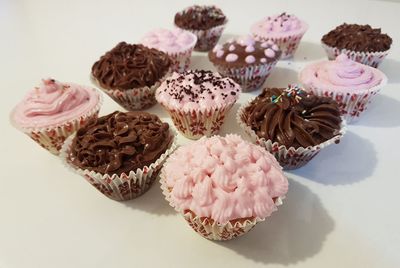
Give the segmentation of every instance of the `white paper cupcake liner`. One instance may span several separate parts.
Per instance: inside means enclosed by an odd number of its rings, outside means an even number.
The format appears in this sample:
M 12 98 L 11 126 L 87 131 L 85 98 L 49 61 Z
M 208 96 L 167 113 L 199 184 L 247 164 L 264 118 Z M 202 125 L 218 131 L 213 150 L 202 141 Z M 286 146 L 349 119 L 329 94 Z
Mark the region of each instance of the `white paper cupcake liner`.
M 102 104 L 102 97 L 100 93 L 97 93 L 98 101 L 96 105 L 91 109 L 85 113 L 78 117 L 68 120 L 61 124 L 54 125 L 41 128 L 37 127 L 32 128 L 19 126 L 11 117 L 12 113 L 10 115 L 10 121 L 13 126 L 19 130 L 26 134 L 30 137 L 41 146 L 53 154 L 58 155 L 61 148 L 67 138 L 74 133 L 92 119 L 97 118 L 100 108 Z
M 306 83 L 302 83 L 306 91 L 307 91 L 319 96 L 329 97 L 335 100 L 338 104 L 342 115 L 345 119 L 347 123 L 356 122 L 367 108 L 371 101 L 387 83 L 387 78 L 385 77 L 380 84 L 376 86 L 369 89 L 363 90 L 353 90 L 350 88 L 347 90 L 339 93 L 334 90 L 317 88 L 313 86 Z
M 167 158 L 177 147 L 176 138 L 176 134 L 172 130 L 171 132 L 173 136 L 173 141 L 167 150 L 153 163 L 135 171 L 130 171 L 129 174 L 122 173 L 121 175 L 113 174 L 112 175 L 99 173 L 85 169 L 80 169 L 72 164 L 69 158 L 69 154 L 72 142 L 75 135 L 70 136 L 65 142 L 60 152 L 60 156 L 65 166 L 76 173 L 82 176 L 93 186 L 99 191 L 111 199 L 118 201 L 123 201 L 133 199 L 141 195 L 147 191 L 153 183 L 157 176 L 163 164 Z
M 229 240 L 242 235 L 250 231 L 258 222 L 265 221 L 265 218 L 254 217 L 243 219 L 239 219 L 234 221 L 230 221 L 225 224 L 221 224 L 215 221 L 210 218 L 196 216 L 193 212 L 189 211 L 182 211 L 177 208 L 172 200 L 171 195 L 171 191 L 168 187 L 165 182 L 165 175 L 162 168 L 160 175 L 161 188 L 166 200 L 175 210 L 182 215 L 192 229 L 203 237 L 212 240 L 217 240 L 222 241 Z M 278 197 L 275 201 L 276 206 L 282 205 L 284 197 Z
M 270 63 L 248 66 L 240 68 L 226 68 L 220 65 L 215 65 L 219 73 L 223 75 L 232 78 L 236 82 L 240 84 L 242 88 L 242 92 L 249 92 L 257 89 L 262 86 L 276 64 L 277 60 Z
M 303 147 L 296 148 L 292 147 L 287 148 L 287 147 L 271 140 L 267 140 L 263 138 L 258 137 L 255 131 L 251 129 L 251 127 L 246 124 L 243 119 L 245 108 L 251 104 L 252 99 L 244 105 L 240 107 L 237 113 L 237 121 L 241 128 L 243 128 L 250 137 L 252 141 L 264 148 L 274 156 L 280 164 L 285 170 L 296 169 L 301 167 L 308 163 L 308 162 L 320 152 L 320 150 L 334 143 L 339 143 L 340 140 L 347 130 L 345 118 L 342 118 L 342 121 L 340 131 L 332 138 L 322 143 L 315 146 Z
M 181 132 L 181 134 L 190 139 L 198 139 L 204 136 L 208 137 L 218 133 L 224 121 L 226 115 L 230 109 L 231 109 L 235 102 L 233 102 L 224 106 L 207 110 L 206 111 L 194 110 L 189 111 L 173 110 L 162 104 L 167 111 L 170 115 L 176 128 Z
M 103 88 L 97 80 L 97 79 L 92 76 L 90 77 L 92 82 L 93 83 L 110 97 L 116 102 L 124 108 L 129 111 L 141 110 L 146 109 L 156 104 L 155 95 L 156 90 L 167 77 L 172 73 L 170 69 L 160 80 L 150 87 L 144 86 L 146 87 L 125 90 L 115 89 L 109 89 Z
M 352 60 L 373 67 L 377 68 L 379 65 L 389 53 L 389 50 L 380 52 L 359 52 L 346 49 L 340 49 L 326 45 L 325 43 L 321 42 L 322 47 L 324 48 L 329 59 L 332 60 L 336 59 L 337 56 L 341 54 L 345 54 Z

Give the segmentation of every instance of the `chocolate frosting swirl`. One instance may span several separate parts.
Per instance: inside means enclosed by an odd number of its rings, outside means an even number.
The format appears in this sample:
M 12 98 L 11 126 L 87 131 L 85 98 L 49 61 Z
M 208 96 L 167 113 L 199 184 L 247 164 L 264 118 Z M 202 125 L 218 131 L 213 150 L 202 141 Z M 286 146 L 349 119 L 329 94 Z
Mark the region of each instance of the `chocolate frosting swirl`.
M 79 129 L 72 143 L 70 154 L 70 159 L 74 165 L 82 169 L 86 169 L 104 174 L 129 174 L 130 171 L 135 171 L 139 168 L 150 165 L 164 153 L 172 142 L 173 137 L 170 133 L 168 124 L 161 122 L 159 118 L 155 115 L 144 112 L 116 112 L 91 121 L 84 127 Z
M 349 24 L 344 23 L 329 32 L 322 37 L 322 42 L 329 46 L 338 48 L 339 49 L 346 49 L 355 51 L 366 52 L 376 52 L 387 51 L 390 47 L 392 43 L 392 39 L 386 34 L 381 33 L 381 28 L 373 28 L 369 25 L 365 25 Z
M 140 44 L 128 44 L 125 42 L 121 42 L 111 50 L 105 53 L 92 67 L 92 74 L 103 88 L 110 89 L 120 89 L 124 90 L 144 87 L 146 86 L 150 87 L 166 75 L 171 65 L 171 60 L 167 54 L 155 49 L 148 48 Z
M 206 30 L 211 28 L 217 26 L 224 24 L 226 20 L 226 17 L 222 11 L 222 10 L 214 6 L 203 6 L 196 5 L 189 7 L 182 11 L 176 14 L 174 21 L 177 26 L 184 29 L 191 30 Z
M 295 148 L 313 146 L 317 145 L 337 135 L 341 124 L 340 112 L 337 103 L 330 98 L 312 95 L 308 95 L 304 91 L 288 94 L 288 89 L 278 88 L 265 89 L 255 100 L 254 99 L 246 109 L 242 116 L 242 120 L 255 131 L 258 136 L 267 140 L 271 140 L 287 147 L 294 147 Z

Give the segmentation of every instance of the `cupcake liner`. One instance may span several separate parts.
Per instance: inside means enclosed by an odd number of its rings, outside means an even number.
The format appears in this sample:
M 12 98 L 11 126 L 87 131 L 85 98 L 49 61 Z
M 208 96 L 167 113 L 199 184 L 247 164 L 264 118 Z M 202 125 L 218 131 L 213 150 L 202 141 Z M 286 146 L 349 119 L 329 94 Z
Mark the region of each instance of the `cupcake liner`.
M 362 52 L 354 51 L 346 49 L 337 49 L 339 48 L 329 46 L 322 42 L 321 43 L 322 47 L 324 48 L 329 59 L 332 60 L 336 59 L 337 56 L 341 54 L 345 54 L 352 60 L 373 67 L 377 68 L 379 65 L 384 59 L 388 54 L 389 50 L 378 52 Z
M 336 92 L 335 90 L 325 89 L 320 89 L 312 86 L 305 83 L 303 85 L 305 90 L 319 96 L 329 97 L 333 99 L 338 103 L 342 116 L 346 121 L 347 123 L 351 123 L 357 121 L 362 114 L 367 108 L 369 104 L 372 100 L 374 96 L 378 94 L 382 87 L 384 87 L 387 83 L 387 78 L 384 78 L 380 84 L 376 86 L 369 89 L 363 90 L 355 90 L 349 89 L 344 92 Z
M 167 77 L 172 73 L 170 69 L 160 80 L 150 87 L 146 86 L 144 87 L 125 90 L 115 89 L 109 89 L 103 88 L 97 80 L 91 74 L 91 81 L 99 88 L 120 105 L 127 110 L 132 111 L 146 109 L 156 104 L 155 95 L 156 90 Z
M 265 220 L 265 218 L 252 217 L 243 219 L 234 220 L 229 222 L 225 224 L 221 224 L 207 217 L 200 217 L 196 215 L 191 211 L 183 211 L 178 209 L 175 205 L 171 198 L 171 191 L 168 187 L 165 182 L 165 175 L 162 169 L 160 175 L 161 179 L 160 180 L 162 192 L 164 195 L 166 200 L 176 211 L 182 215 L 192 229 L 203 237 L 212 240 L 217 240 L 222 241 L 229 240 L 242 235 L 246 233 L 252 229 L 257 223 Z M 274 203 L 278 206 L 282 204 L 282 199 L 285 197 L 277 197 Z
M 163 164 L 167 158 L 177 147 L 176 138 L 176 134 L 172 130 L 173 136 L 173 140 L 169 148 L 153 163 L 135 171 L 130 171 L 128 175 L 124 173 L 120 175 L 114 174 L 110 175 L 88 170 L 89 169 L 80 169 L 72 164 L 69 159 L 69 153 L 72 142 L 75 135 L 70 136 L 65 142 L 60 152 L 60 156 L 65 166 L 76 173 L 82 176 L 93 186 L 99 191 L 111 199 L 118 201 L 123 201 L 133 199 L 145 193 L 150 187 L 156 178 Z
M 167 53 L 170 57 L 172 61 L 172 67 L 171 67 L 173 72 L 183 72 L 189 69 L 190 64 L 191 60 L 191 56 L 194 46 L 187 50 L 179 53 Z
M 190 139 L 198 139 L 204 136 L 211 136 L 218 133 L 224 121 L 226 114 L 230 110 L 234 103 L 232 103 L 225 106 L 210 109 L 205 111 L 193 110 L 187 111 L 177 110 L 171 109 L 166 106 L 162 104 L 167 111 L 170 115 L 176 128 L 181 132 L 181 134 Z
M 339 143 L 341 137 L 345 134 L 346 130 L 346 122 L 344 118 L 342 118 L 341 128 L 338 134 L 332 138 L 322 143 L 315 146 L 303 147 L 296 148 L 292 147 L 287 148 L 287 147 L 271 140 L 267 140 L 263 138 L 258 137 L 255 131 L 243 121 L 244 112 L 246 107 L 249 106 L 252 100 L 249 101 L 249 102 L 239 108 L 237 115 L 237 121 L 241 128 L 243 128 L 250 137 L 252 141 L 264 148 L 274 156 L 285 170 L 296 169 L 301 167 L 308 163 L 309 161 L 319 153 L 321 149 L 330 145 L 334 143 Z
M 101 94 L 97 94 L 99 99 L 97 104 L 91 109 L 87 112 L 77 118 L 71 119 L 61 124 L 47 126 L 42 128 L 36 127 L 31 128 L 27 127 L 20 127 L 11 117 L 10 120 L 11 124 L 18 129 L 27 135 L 41 146 L 53 154 L 58 155 L 62 146 L 67 138 L 92 119 L 97 118 L 100 108 L 102 104 L 102 98 Z
M 221 65 L 215 65 L 219 73 L 223 75 L 232 78 L 236 82 L 242 86 L 242 92 L 249 92 L 257 89 L 262 86 L 269 75 L 274 66 L 276 65 L 277 61 L 272 62 L 264 64 L 257 65 L 253 65 L 240 68 L 227 68 Z

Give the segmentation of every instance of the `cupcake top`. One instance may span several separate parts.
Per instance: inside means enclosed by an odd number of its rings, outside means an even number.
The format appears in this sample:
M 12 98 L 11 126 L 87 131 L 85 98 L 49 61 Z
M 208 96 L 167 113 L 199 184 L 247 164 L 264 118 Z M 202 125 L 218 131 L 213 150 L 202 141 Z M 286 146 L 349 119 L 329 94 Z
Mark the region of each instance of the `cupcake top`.
M 245 108 L 241 118 L 256 134 L 258 137 L 275 142 L 288 148 L 292 147 L 296 148 L 314 146 L 322 143 L 332 138 L 337 135 L 341 127 L 341 122 L 340 111 L 336 102 L 327 97 L 321 97 L 313 95 L 309 95 L 301 89 L 295 86 L 290 86 L 287 88 L 267 88 Z
M 339 49 L 346 49 L 354 51 L 365 52 L 378 52 L 385 51 L 389 50 L 392 43 L 392 39 L 386 34 L 381 33 L 381 28 L 373 28 L 369 25 L 348 24 L 344 23 L 329 32 L 322 37 L 322 42 L 329 46 L 338 48 Z
M 194 47 L 197 41 L 197 37 L 193 33 L 178 28 L 172 29 L 174 30 L 160 29 L 154 30 L 146 34 L 142 40 L 142 44 L 150 48 L 154 48 L 162 51 L 166 53 L 177 53 L 186 51 Z
M 196 70 L 189 70 L 182 73 L 173 73 L 173 75 L 166 79 L 156 91 L 156 98 L 158 102 L 171 109 L 189 111 L 199 109 L 204 111 L 209 110 L 234 103 L 238 99 L 241 87 L 230 78 L 223 77 L 218 73 L 214 73 L 210 71 Z
M 311 64 L 307 66 L 301 71 L 300 76 L 301 82 L 311 87 L 346 93 L 350 91 L 365 90 L 378 85 L 384 80 L 386 80 L 386 76 L 378 69 L 350 60 L 346 54 L 341 54 L 333 61 L 323 61 Z
M 175 25 L 181 28 L 189 30 L 206 30 L 216 26 L 222 25 L 222 24 L 226 23 L 226 17 L 221 9 L 220 9 L 215 6 L 203 6 L 195 5 L 187 8 L 176 14 L 174 19 Z
M 162 172 L 165 177 L 166 185 L 171 191 L 171 200 L 175 208 L 184 212 L 191 211 L 200 217 L 208 217 L 221 224 L 225 224 L 229 221 L 254 217 L 264 219 L 277 209 L 274 200 L 285 195 L 288 189 L 288 182 L 275 158 L 261 147 L 245 141 L 238 135 L 230 134 L 225 137 L 215 136 L 208 138 L 204 138 L 176 150 L 167 161 Z
M 251 31 L 254 35 L 262 37 L 266 37 L 277 38 L 284 37 L 290 35 L 295 35 L 304 33 L 307 30 L 308 26 L 305 22 L 301 20 L 294 15 L 290 15 L 285 13 L 278 15 L 269 16 L 257 22 L 251 27 Z
M 50 127 L 65 123 L 74 119 L 78 119 L 95 108 L 98 104 L 101 98 L 99 94 L 95 89 L 71 83 L 62 83 L 52 79 L 43 79 L 41 85 L 29 91 L 22 101 L 15 107 L 11 115 L 12 120 L 20 127 L 27 128 L 41 128 Z
M 216 45 L 213 49 L 208 55 L 211 62 L 215 64 L 224 66 L 229 67 L 241 67 L 251 65 L 256 65 L 269 63 L 274 62 L 278 60 L 281 54 L 279 47 L 270 40 L 266 42 L 260 42 L 255 40 L 250 36 L 244 36 L 246 37 L 241 37 L 235 40 L 231 40 L 222 45 L 220 44 Z
M 128 44 L 125 42 L 121 42 L 111 50 L 105 53 L 92 67 L 92 74 L 101 87 L 108 89 L 116 89 L 125 90 L 152 86 L 167 74 L 171 65 L 171 61 L 168 55 L 161 51 L 155 49 L 151 49 L 140 44 Z
M 151 164 L 155 161 L 167 150 L 173 139 L 173 137 L 169 130 L 169 125 L 160 121 L 156 115 L 143 112 L 115 112 L 91 121 L 82 128 L 78 130 L 76 135 L 73 140 L 69 154 L 69 159 L 73 165 L 81 169 L 86 169 L 103 174 L 116 174 L 120 175 L 124 172 L 127 176 L 130 171 L 135 171 Z

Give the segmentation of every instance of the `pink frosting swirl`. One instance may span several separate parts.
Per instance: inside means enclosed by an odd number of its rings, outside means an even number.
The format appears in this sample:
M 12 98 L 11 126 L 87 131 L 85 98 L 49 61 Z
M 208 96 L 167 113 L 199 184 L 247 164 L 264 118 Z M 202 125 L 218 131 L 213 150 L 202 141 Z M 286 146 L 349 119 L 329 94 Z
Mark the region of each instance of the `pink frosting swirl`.
M 266 37 L 275 37 L 277 38 L 293 34 L 296 35 L 306 31 L 308 27 L 306 23 L 295 16 L 284 13 L 283 14 L 270 16 L 263 19 L 255 23 L 251 28 L 251 32 L 257 36 Z
M 377 69 L 356 62 L 350 59 L 345 54 L 341 54 L 333 61 L 323 61 L 306 66 L 300 73 L 300 79 L 302 83 L 309 87 L 325 88 L 336 91 L 363 90 L 371 88 L 381 83 L 386 77 L 382 72 Z
M 193 33 L 180 29 L 176 28 L 172 30 L 162 29 L 157 29 L 150 32 L 145 35 L 142 40 L 142 44 L 150 48 L 154 48 L 162 51 L 166 53 L 175 53 L 184 52 L 194 47 L 197 41 L 197 37 Z
M 275 158 L 269 153 L 260 147 L 243 140 L 240 136 L 231 134 L 225 137 L 215 136 L 208 138 L 203 138 L 193 143 L 181 147 L 168 159 L 162 172 L 166 180 L 166 185 L 171 191 L 171 199 L 175 207 L 181 211 L 190 210 L 200 217 L 209 217 L 222 224 L 226 223 L 231 220 L 253 217 L 264 219 L 277 209 L 273 199 L 286 195 L 288 188 L 288 182 Z
M 28 93 L 22 101 L 13 109 L 12 117 L 17 124 L 22 127 L 45 127 L 62 123 L 80 116 L 88 112 L 96 106 L 100 100 L 100 96 L 95 89 L 85 87 L 70 83 L 62 83 L 52 79 L 44 79 L 39 87 L 36 87 Z

